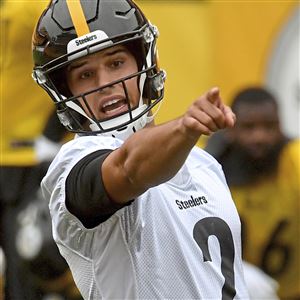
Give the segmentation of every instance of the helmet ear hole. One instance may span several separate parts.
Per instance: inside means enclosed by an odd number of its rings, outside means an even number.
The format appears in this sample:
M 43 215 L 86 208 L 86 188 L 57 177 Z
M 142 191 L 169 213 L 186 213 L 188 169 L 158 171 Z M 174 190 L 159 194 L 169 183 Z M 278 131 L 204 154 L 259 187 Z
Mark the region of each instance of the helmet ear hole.
M 153 83 L 153 78 L 148 78 L 145 82 L 143 93 L 143 98 L 148 100 L 149 102 L 153 100 L 157 99 L 158 95 L 158 93 Z
M 164 83 L 166 76 L 166 75 L 165 71 L 161 70 L 155 74 L 150 77 L 150 76 L 146 79 L 145 84 L 143 95 L 144 98 L 149 99 L 149 101 L 159 99 L 157 98 L 161 97 L 162 91 L 164 87 Z

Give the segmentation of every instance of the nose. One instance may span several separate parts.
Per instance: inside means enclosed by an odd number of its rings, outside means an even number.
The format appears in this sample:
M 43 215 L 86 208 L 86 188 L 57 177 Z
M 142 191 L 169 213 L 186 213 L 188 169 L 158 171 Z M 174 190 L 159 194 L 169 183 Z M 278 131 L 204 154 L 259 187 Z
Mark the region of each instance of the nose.
M 100 89 L 99 88 L 99 92 L 104 93 L 105 91 L 114 87 L 114 85 L 111 85 L 109 84 L 113 82 L 113 78 L 112 78 L 109 73 L 102 69 L 98 70 L 96 78 L 97 80 L 97 85 Z M 102 87 L 104 88 L 101 88 Z
M 268 137 L 268 133 L 263 127 L 259 126 L 254 128 L 253 128 L 251 136 L 251 140 L 255 143 L 265 143 L 267 141 Z

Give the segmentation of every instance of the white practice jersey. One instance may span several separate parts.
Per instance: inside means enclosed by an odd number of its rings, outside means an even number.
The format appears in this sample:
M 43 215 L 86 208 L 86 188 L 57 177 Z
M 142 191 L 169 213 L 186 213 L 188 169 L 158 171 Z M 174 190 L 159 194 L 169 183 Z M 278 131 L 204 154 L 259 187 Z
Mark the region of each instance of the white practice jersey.
M 62 254 L 68 262 L 76 283 L 84 298 L 93 300 L 110 299 L 248 299 L 242 268 L 240 232 L 240 221 L 221 168 L 217 161 L 204 151 L 195 147 L 180 170 L 171 180 L 148 190 L 129 205 L 119 210 L 103 223 L 92 229 L 86 229 L 78 219 L 67 210 L 65 203 L 65 189 L 66 179 L 73 166 L 86 155 L 101 149 L 114 149 L 120 146 L 122 141 L 108 137 L 87 136 L 78 138 L 64 145 L 56 158 L 51 165 L 47 174 L 42 183 L 42 190 L 49 203 L 54 238 Z

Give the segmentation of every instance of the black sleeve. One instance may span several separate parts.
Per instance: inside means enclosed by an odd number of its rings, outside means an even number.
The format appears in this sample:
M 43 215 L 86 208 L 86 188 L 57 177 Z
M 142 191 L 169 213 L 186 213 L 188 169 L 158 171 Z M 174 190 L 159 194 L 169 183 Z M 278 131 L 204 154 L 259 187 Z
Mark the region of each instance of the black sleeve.
M 69 211 L 79 219 L 86 228 L 93 228 L 106 220 L 118 210 L 127 205 L 119 205 L 111 200 L 106 193 L 102 179 L 101 168 L 102 164 L 105 159 L 113 150 L 99 150 L 88 155 L 78 162 L 73 168 L 69 174 L 66 181 L 66 205 Z

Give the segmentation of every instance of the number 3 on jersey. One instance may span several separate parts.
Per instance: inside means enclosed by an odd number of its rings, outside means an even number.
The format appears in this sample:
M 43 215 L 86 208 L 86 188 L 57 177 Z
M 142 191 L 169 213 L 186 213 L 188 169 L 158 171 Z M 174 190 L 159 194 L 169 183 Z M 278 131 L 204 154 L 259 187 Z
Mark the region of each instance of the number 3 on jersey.
M 233 267 L 235 252 L 232 234 L 228 225 L 225 221 L 219 218 L 215 217 L 209 217 L 201 220 L 196 223 L 193 230 L 193 236 L 203 254 L 203 258 L 204 262 L 212 261 L 209 250 L 208 245 L 208 239 L 212 234 L 217 238 L 220 246 L 221 256 L 221 271 L 225 279 L 224 284 L 222 288 L 222 300 L 229 300 L 233 299 L 236 293 L 235 287 L 234 270 L 234 265 Z

